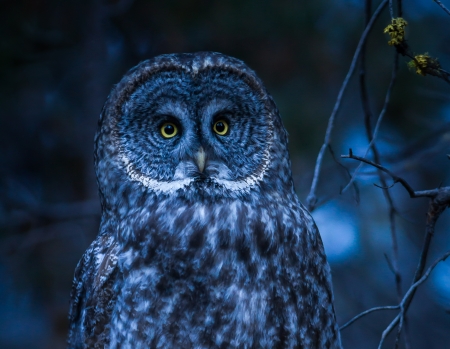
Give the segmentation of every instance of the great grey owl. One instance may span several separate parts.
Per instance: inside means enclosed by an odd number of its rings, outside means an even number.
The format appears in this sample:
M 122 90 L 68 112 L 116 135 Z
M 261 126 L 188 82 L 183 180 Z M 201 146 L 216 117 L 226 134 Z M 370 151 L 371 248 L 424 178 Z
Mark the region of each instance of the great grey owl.
M 102 216 L 99 234 L 77 265 L 71 298 L 69 348 L 244 348 L 340 348 L 340 339 L 334 311 L 330 271 L 318 231 L 312 218 L 299 201 L 294 190 L 287 147 L 287 135 L 275 104 L 259 78 L 241 61 L 218 53 L 203 52 L 199 53 L 162 55 L 143 62 L 129 71 L 110 93 L 102 112 L 95 140 L 95 163 L 102 208 Z

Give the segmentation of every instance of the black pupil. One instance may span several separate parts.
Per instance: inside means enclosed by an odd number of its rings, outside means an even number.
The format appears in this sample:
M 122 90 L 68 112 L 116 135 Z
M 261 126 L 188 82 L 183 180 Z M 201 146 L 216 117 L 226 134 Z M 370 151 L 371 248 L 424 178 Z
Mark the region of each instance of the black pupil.
M 175 131 L 175 129 L 173 125 L 168 124 L 168 126 L 167 124 L 164 128 L 166 134 L 168 135 L 172 135 Z
M 217 122 L 216 125 L 216 130 L 220 133 L 222 133 L 225 129 L 225 124 L 224 126 L 223 122 Z

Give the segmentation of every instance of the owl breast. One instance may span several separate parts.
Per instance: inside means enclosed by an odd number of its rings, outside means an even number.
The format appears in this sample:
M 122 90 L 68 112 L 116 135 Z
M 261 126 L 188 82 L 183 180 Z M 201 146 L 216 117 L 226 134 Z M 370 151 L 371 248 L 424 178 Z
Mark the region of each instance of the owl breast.
M 302 211 L 280 210 L 268 203 L 259 206 L 254 203 L 233 202 L 214 205 L 214 209 L 204 204 L 187 205 L 172 212 L 165 210 L 173 205 L 168 198 L 142 226 L 141 235 L 134 237 L 140 244 L 130 246 L 123 254 L 119 262 L 124 272 L 124 279 L 119 281 L 116 287 L 121 290 L 113 316 L 112 342 L 133 347 L 138 335 L 144 336 L 146 343 L 155 343 L 156 347 L 173 348 L 186 346 L 198 349 L 206 344 L 212 347 L 238 347 L 259 348 L 263 344 L 268 348 L 295 348 L 300 339 L 297 329 L 301 307 L 316 299 L 329 303 L 330 293 L 300 279 L 318 276 L 299 273 L 298 266 L 304 253 L 302 245 L 306 243 L 312 250 L 320 248 L 315 241 L 314 231 L 305 238 L 305 232 L 294 228 L 295 221 L 301 219 Z M 302 321 L 314 331 L 314 321 L 318 321 L 333 309 L 317 309 L 317 315 Z M 171 212 L 173 220 L 166 220 Z M 159 218 L 157 212 L 166 212 Z

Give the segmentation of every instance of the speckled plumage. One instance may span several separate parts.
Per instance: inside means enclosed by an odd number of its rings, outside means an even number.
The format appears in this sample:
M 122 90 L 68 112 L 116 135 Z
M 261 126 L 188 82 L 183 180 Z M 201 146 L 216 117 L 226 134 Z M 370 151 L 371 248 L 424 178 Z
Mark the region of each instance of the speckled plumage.
M 218 53 L 202 52 L 158 56 L 135 67 L 114 87 L 103 109 L 95 142 L 95 162 L 102 206 L 102 217 L 99 235 L 81 259 L 75 273 L 70 314 L 69 348 L 281 348 L 340 348 L 339 333 L 334 314 L 330 272 L 318 231 L 312 219 L 295 194 L 287 148 L 287 135 L 274 102 L 257 76 L 241 61 Z M 181 132 L 174 137 L 166 140 L 160 133 L 161 122 L 175 121 Z M 221 136 L 212 132 L 212 123 L 219 118 L 225 118 L 230 126 L 229 134 Z M 206 154 L 205 170 L 201 172 L 195 160 L 200 146 Z

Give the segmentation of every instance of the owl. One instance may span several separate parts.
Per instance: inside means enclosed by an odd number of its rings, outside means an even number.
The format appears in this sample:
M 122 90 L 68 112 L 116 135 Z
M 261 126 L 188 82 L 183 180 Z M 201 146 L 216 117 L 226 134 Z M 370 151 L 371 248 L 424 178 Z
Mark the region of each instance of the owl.
M 69 348 L 193 348 L 198 349 L 249 348 L 340 348 L 340 336 L 335 316 L 330 272 L 319 233 L 313 219 L 296 197 L 287 146 L 287 135 L 275 103 L 256 74 L 240 60 L 217 53 L 200 52 L 196 53 L 162 55 L 143 62 L 131 69 L 112 90 L 103 108 L 95 141 L 95 164 L 102 209 L 99 234 L 77 265 L 71 296 Z

